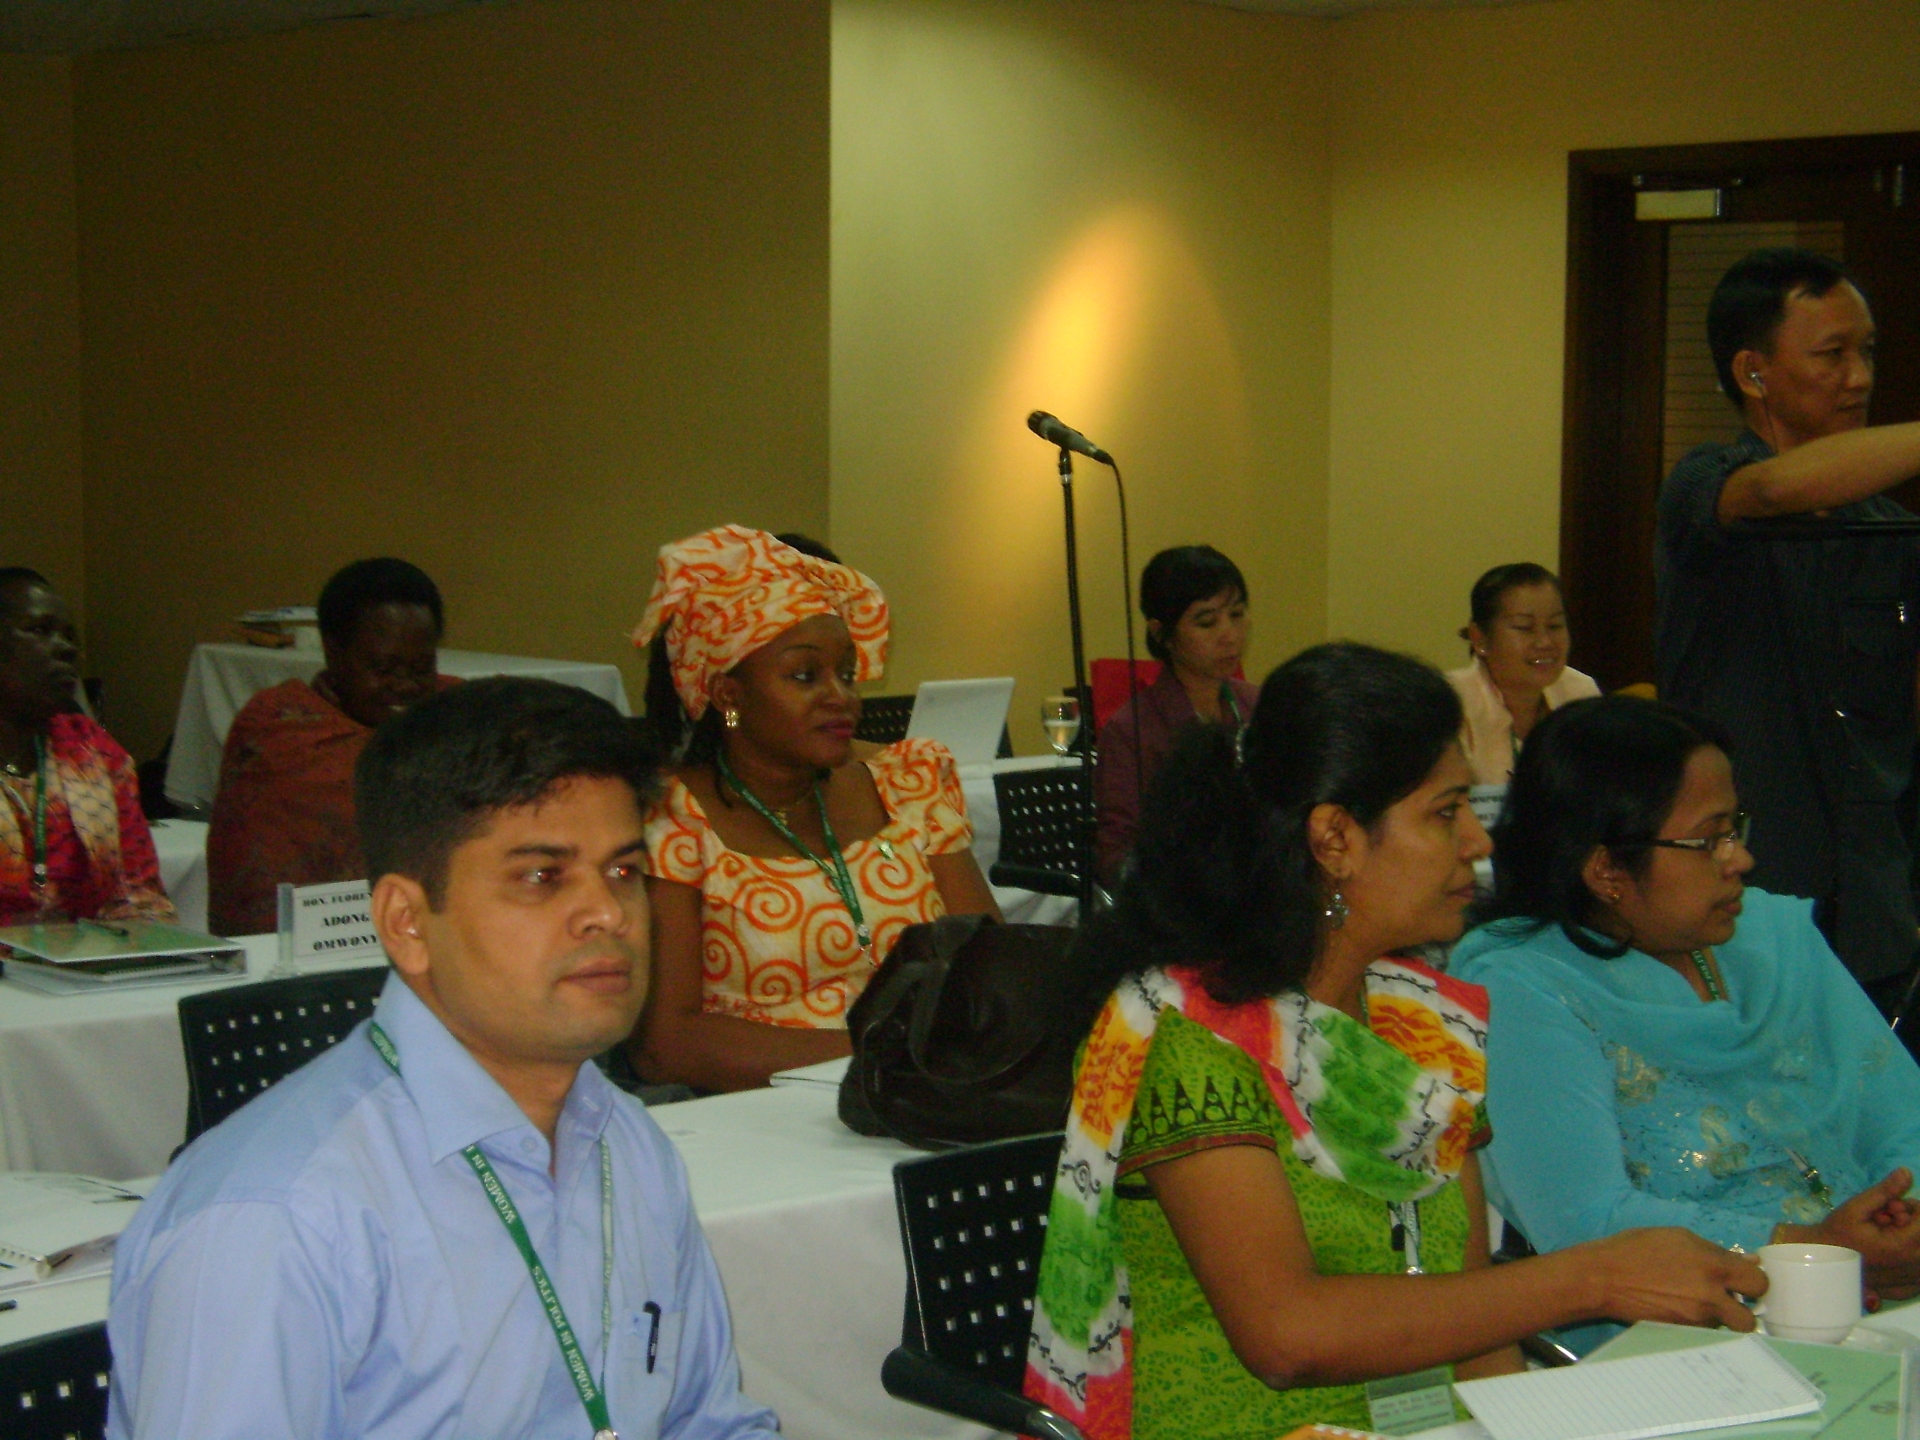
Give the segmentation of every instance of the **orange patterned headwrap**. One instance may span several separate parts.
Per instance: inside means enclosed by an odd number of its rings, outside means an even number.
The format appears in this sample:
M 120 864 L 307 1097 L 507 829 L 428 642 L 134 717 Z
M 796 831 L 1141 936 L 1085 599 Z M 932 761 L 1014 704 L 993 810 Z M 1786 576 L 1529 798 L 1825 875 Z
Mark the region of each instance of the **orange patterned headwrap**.
M 636 647 L 646 647 L 664 628 L 674 687 L 689 717 L 697 721 L 709 706 L 708 683 L 800 621 L 822 614 L 836 614 L 846 622 L 857 653 L 857 681 L 875 680 L 884 672 L 890 616 L 883 593 L 871 579 L 849 567 L 803 555 L 766 532 L 729 524 L 662 547 L 658 553 L 655 584 L 643 618 L 632 637 Z

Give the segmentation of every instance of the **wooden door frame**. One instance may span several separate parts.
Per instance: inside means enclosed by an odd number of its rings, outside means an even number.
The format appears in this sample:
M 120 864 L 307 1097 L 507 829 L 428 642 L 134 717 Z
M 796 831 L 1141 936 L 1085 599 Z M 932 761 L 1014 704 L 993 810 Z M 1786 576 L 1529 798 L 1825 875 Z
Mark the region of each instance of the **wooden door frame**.
M 1654 325 L 1664 332 L 1666 226 L 1634 220 L 1635 177 L 1658 177 L 1664 189 L 1689 180 L 1704 186 L 1750 171 L 1824 170 L 1906 163 L 1912 185 L 1920 187 L 1915 134 L 1902 133 L 1569 152 L 1568 170 L 1568 229 L 1559 565 L 1569 608 L 1594 670 L 1604 689 L 1656 677 L 1630 672 L 1617 657 L 1635 647 L 1621 642 L 1632 633 L 1650 634 L 1653 596 L 1634 594 L 1616 568 L 1596 562 L 1609 532 L 1619 534 L 1623 500 L 1633 514 L 1651 508 L 1657 495 L 1638 492 L 1626 483 L 1645 466 L 1647 456 L 1627 450 L 1634 435 L 1660 449 L 1658 412 L 1635 427 L 1627 423 L 1636 394 L 1643 409 L 1659 387 L 1644 385 L 1644 357 L 1660 348 L 1625 344 L 1634 326 Z M 1644 303 L 1630 312 L 1625 297 L 1638 292 Z M 1655 283 L 1631 286 L 1630 276 Z

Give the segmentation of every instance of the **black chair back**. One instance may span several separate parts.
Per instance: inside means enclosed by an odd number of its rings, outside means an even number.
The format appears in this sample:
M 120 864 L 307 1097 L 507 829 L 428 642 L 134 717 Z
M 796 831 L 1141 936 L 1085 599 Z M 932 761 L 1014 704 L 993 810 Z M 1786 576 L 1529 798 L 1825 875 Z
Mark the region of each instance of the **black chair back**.
M 102 1440 L 106 1432 L 110 1362 L 105 1323 L 97 1323 L 0 1347 L 0 1435 L 9 1440 Z
M 1000 825 L 1000 848 L 989 877 L 995 885 L 1014 886 L 1049 894 L 1078 897 L 1091 856 L 1094 821 L 1093 801 L 1078 765 L 1001 772 L 993 775 Z
M 1057 1132 L 959 1149 L 895 1165 L 895 1192 L 908 1271 L 908 1303 L 902 1343 L 1004 1390 L 1018 1391 L 1024 1376 L 1033 1303 L 1062 1136 Z
M 188 1143 L 263 1091 L 340 1041 L 362 1020 L 369 1017 L 390 969 L 384 964 L 203 992 L 180 999 L 178 1009 L 189 1082 Z
M 1080 1440 L 1080 1432 L 1061 1417 L 1021 1395 L 1033 1306 L 1062 1136 L 1056 1132 L 949 1151 L 895 1165 L 895 1191 L 909 1278 L 902 1344 L 887 1356 L 880 1375 L 889 1395 L 1001 1431 L 1056 1440 Z
M 863 696 L 861 714 L 856 726 L 856 738 L 873 744 L 890 745 L 906 738 L 917 696 L 912 695 Z

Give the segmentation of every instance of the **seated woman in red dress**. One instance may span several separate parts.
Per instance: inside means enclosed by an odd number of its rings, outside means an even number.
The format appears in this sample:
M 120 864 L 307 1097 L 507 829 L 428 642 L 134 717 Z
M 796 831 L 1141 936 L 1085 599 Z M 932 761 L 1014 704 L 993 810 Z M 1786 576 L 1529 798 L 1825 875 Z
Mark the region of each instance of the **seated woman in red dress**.
M 209 925 L 220 935 L 260 934 L 276 929 L 278 884 L 306 885 L 366 878 L 351 789 L 355 763 L 377 724 L 454 681 L 436 675 L 437 651 L 445 623 L 441 597 L 432 580 L 416 567 L 398 559 L 368 559 L 349 564 L 326 582 L 317 606 L 326 665 L 312 681 L 291 680 L 256 693 L 236 716 L 227 736 L 208 841 Z
M 0 795 L 0 924 L 11 925 L 41 918 L 174 919 L 174 908 L 164 893 L 130 755 L 100 726 L 78 711 L 74 691 L 78 653 L 75 624 L 65 603 L 39 573 L 17 566 L 0 570 Z

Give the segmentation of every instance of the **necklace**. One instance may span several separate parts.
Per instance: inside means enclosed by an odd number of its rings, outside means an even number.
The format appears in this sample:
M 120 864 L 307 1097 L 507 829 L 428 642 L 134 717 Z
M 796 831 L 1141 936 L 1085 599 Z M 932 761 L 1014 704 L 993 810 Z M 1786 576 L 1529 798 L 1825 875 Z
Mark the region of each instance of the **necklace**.
M 1790 1148 L 1786 1152 L 1794 1166 L 1800 1171 L 1812 1197 L 1830 1212 L 1835 1207 L 1835 1199 L 1830 1188 L 1818 1169 L 1800 1152 Z
M 1691 961 L 1707 990 L 1710 1001 L 1726 1000 L 1727 996 L 1708 959 L 1707 951 L 1695 950 L 1689 953 Z
M 818 856 L 800 839 L 787 822 L 786 812 L 773 810 L 741 783 L 732 770 L 722 750 L 716 754 L 716 765 L 723 779 L 792 847 L 822 870 L 841 898 L 853 922 L 859 946 L 864 951 L 872 951 L 872 935 L 864 916 L 859 895 L 828 817 L 823 795 L 816 778 L 812 791 L 830 858 Z

